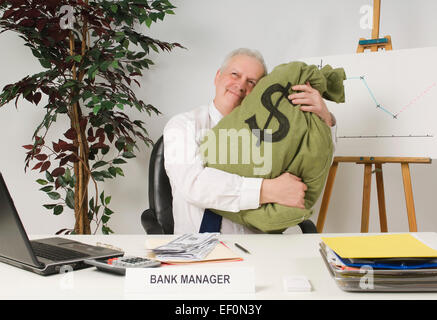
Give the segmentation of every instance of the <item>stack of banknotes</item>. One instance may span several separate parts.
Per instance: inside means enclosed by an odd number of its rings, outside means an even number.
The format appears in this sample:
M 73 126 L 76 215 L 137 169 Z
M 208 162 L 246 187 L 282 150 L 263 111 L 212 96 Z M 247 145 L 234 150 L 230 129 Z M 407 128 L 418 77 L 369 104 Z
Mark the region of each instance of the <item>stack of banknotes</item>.
M 161 261 L 172 261 L 176 260 L 197 261 L 202 260 L 215 248 L 219 241 L 219 233 L 200 233 L 198 234 L 185 234 L 180 236 L 168 243 L 160 246 L 153 249 L 157 259 Z

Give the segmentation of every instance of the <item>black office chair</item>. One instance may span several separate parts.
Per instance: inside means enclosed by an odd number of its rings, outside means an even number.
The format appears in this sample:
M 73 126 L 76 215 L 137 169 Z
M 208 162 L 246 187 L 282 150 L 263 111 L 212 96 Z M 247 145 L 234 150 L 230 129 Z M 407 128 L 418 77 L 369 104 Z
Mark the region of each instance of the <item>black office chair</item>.
M 141 222 L 147 234 L 174 234 L 174 223 L 172 211 L 172 195 L 170 183 L 164 167 L 164 154 L 163 137 L 160 137 L 153 147 L 149 167 L 149 204 L 150 208 L 144 211 L 141 216 Z M 306 220 L 298 224 L 303 234 L 304 233 L 317 233 L 316 225 L 310 220 Z

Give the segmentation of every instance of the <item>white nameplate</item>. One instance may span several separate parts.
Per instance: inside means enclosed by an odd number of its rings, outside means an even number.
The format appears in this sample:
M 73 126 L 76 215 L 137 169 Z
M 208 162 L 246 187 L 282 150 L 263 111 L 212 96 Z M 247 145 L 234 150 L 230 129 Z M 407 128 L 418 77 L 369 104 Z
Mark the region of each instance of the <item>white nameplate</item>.
M 158 268 L 126 268 L 125 287 L 126 293 L 222 293 L 255 293 L 255 275 L 253 267 L 236 267 L 232 268 L 219 266 L 215 267 L 206 267 L 167 266 Z

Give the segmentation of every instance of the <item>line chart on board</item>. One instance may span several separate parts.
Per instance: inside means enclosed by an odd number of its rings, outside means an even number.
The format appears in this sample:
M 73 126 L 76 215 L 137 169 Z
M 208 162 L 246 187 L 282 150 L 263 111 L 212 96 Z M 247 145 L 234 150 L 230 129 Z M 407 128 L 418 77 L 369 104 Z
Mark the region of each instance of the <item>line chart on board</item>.
M 398 116 L 405 111 L 415 105 L 417 101 L 425 95 L 429 93 L 437 84 L 437 82 L 434 82 L 430 85 L 422 92 L 413 99 L 411 100 L 405 105 L 396 113 L 395 114 L 392 110 L 391 112 L 387 107 L 381 105 L 376 98 L 375 95 L 369 86 L 366 80 L 364 75 L 359 76 L 349 77 L 345 80 L 360 80 L 366 88 L 368 92 L 375 104 L 376 108 L 384 112 L 389 115 L 394 119 L 398 119 Z

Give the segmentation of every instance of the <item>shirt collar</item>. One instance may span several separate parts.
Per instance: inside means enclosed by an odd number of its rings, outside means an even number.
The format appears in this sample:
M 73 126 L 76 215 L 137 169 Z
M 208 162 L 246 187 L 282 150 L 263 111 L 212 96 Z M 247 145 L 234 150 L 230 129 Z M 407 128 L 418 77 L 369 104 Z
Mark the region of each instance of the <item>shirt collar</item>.
M 211 121 L 212 127 L 214 127 L 223 117 L 223 116 L 220 112 L 215 106 L 213 101 L 211 101 L 211 102 L 209 105 L 209 114 Z

